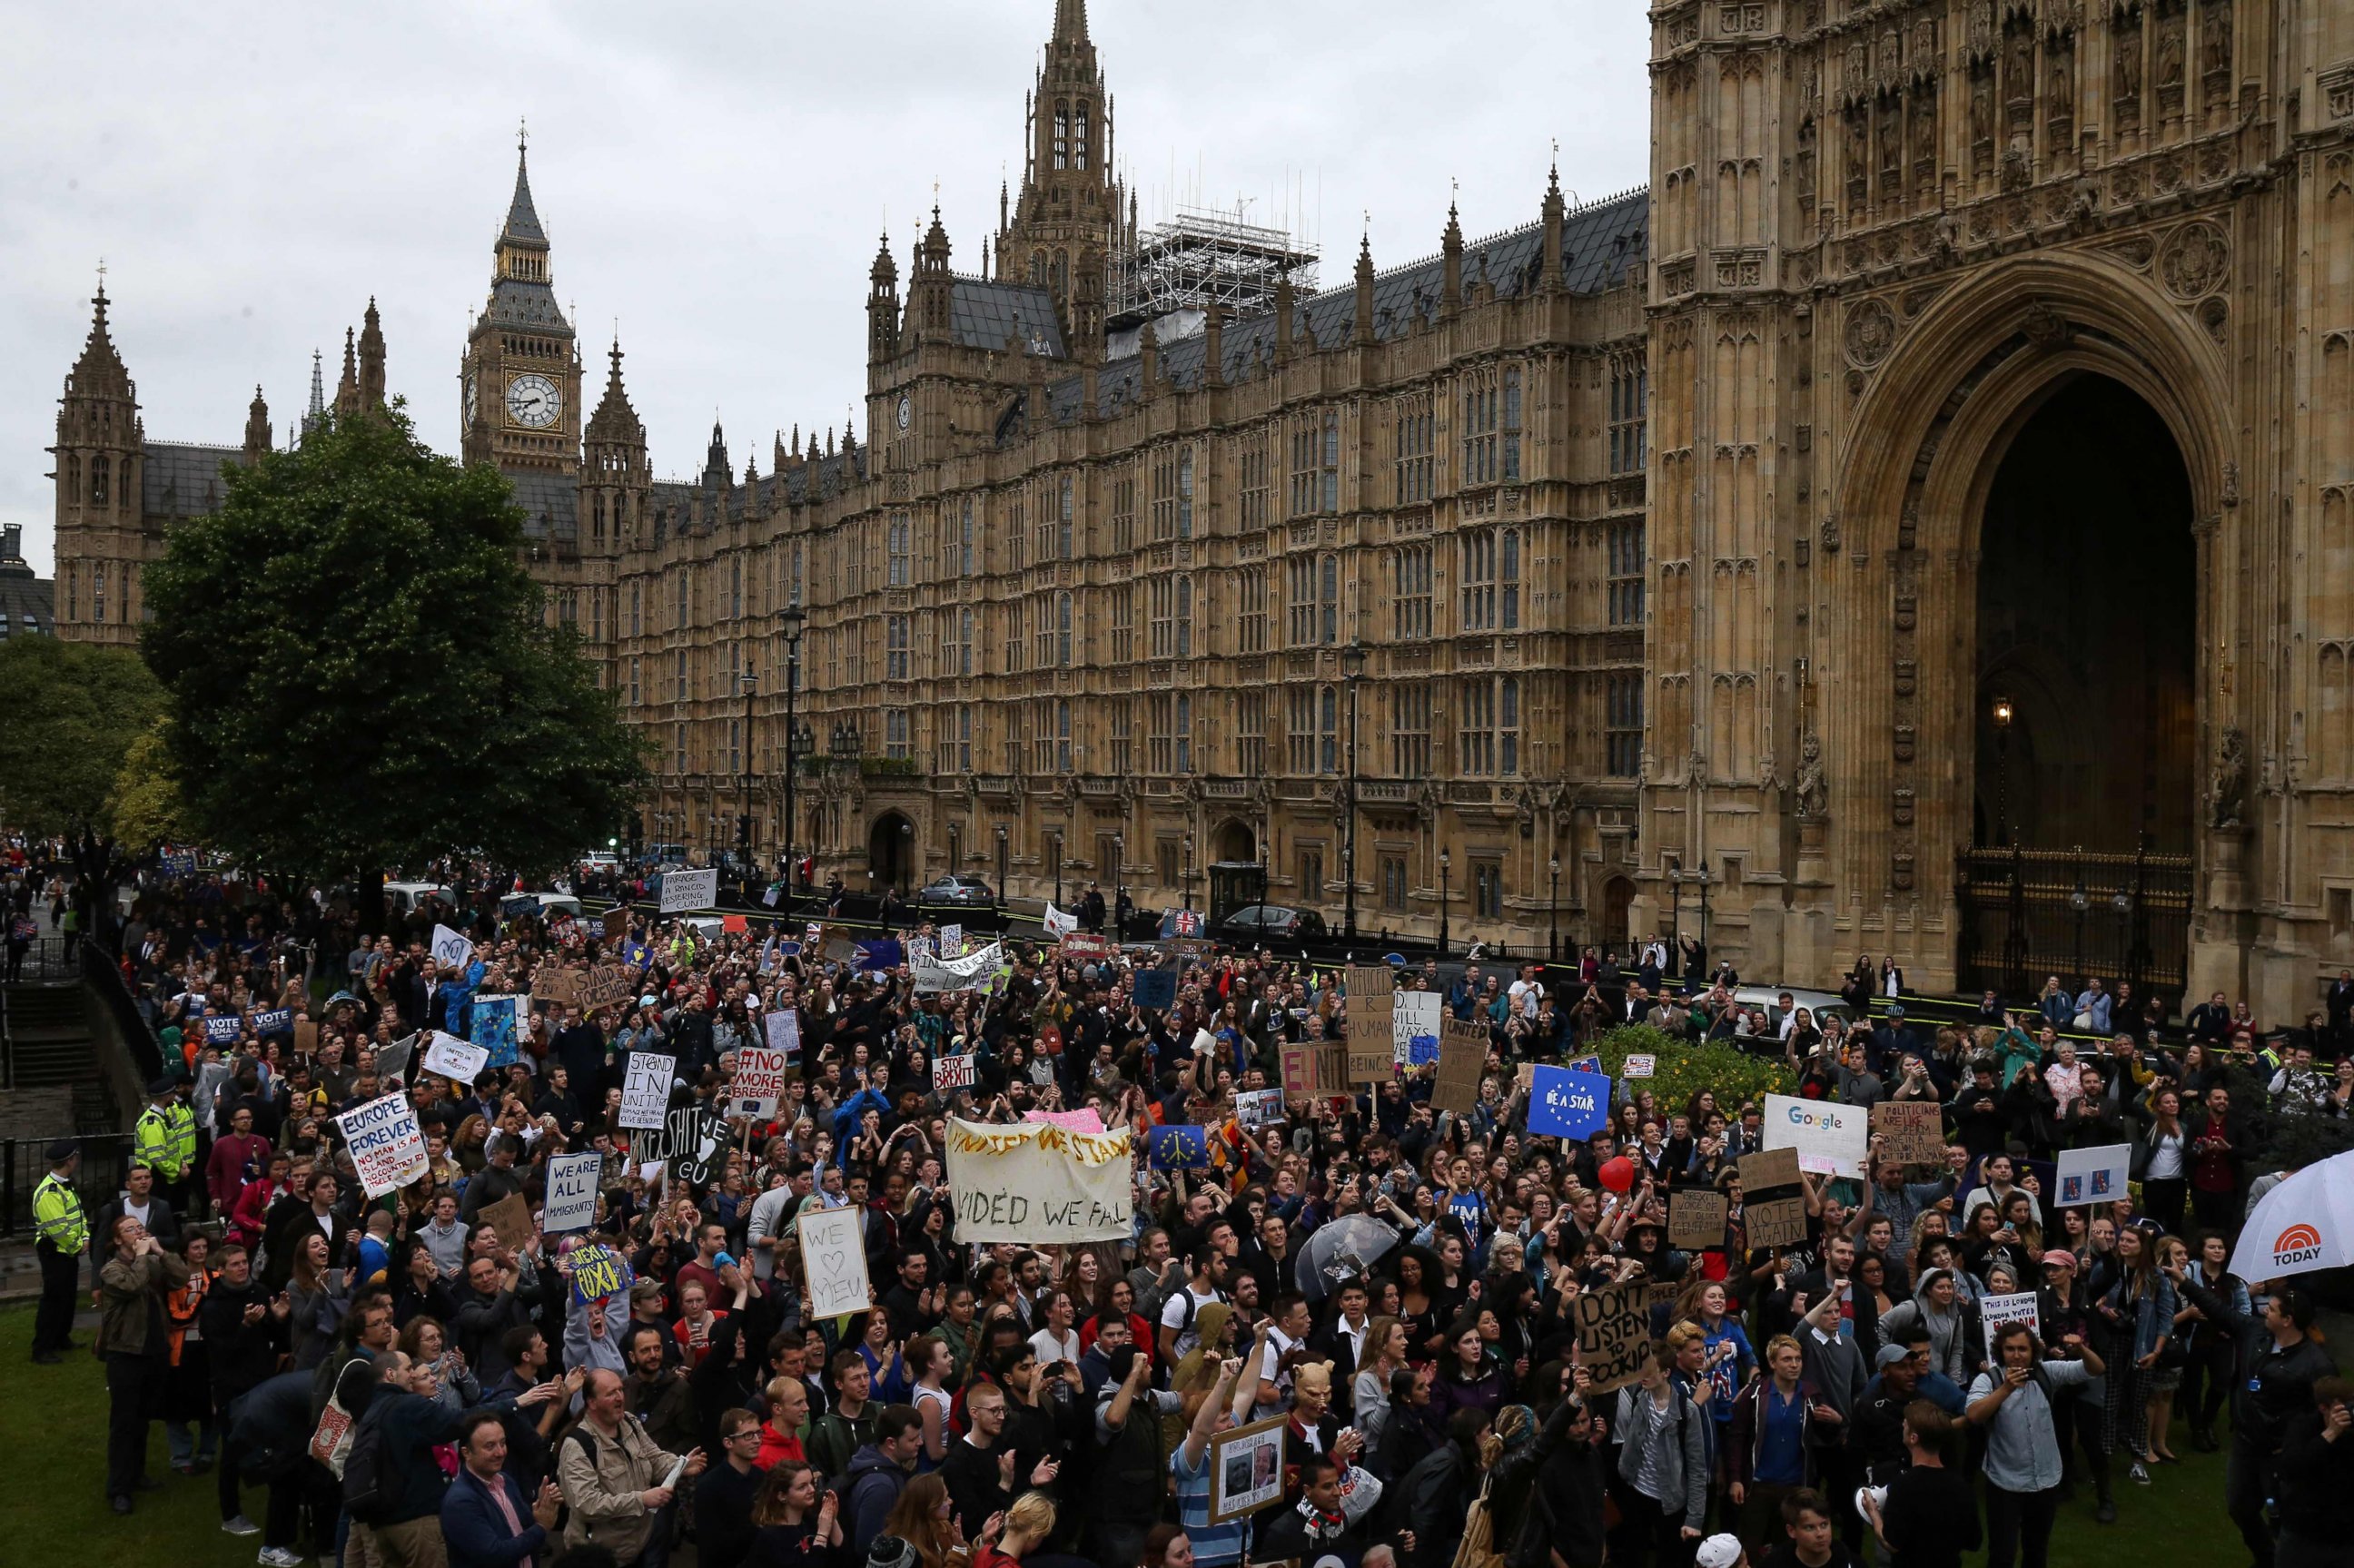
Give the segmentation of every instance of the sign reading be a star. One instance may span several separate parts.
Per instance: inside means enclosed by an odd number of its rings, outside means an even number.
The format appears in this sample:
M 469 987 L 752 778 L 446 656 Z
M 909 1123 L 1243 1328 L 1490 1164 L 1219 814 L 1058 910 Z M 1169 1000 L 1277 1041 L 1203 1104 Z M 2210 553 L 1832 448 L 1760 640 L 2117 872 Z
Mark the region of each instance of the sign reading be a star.
M 1534 1068 L 1528 1114 L 1529 1130 L 1534 1135 L 1557 1136 L 1575 1140 L 1587 1139 L 1607 1124 L 1612 1084 L 1606 1076 L 1542 1065 Z

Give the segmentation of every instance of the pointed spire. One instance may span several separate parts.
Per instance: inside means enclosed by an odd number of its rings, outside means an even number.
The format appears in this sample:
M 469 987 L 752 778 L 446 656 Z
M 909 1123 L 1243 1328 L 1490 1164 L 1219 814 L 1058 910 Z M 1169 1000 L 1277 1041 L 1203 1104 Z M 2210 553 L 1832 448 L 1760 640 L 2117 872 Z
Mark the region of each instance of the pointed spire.
M 376 300 L 371 295 L 364 318 L 364 330 L 359 339 L 359 357 L 360 374 L 358 387 L 361 407 L 373 408 L 386 402 L 386 346 Z
M 703 481 L 706 487 L 724 488 L 730 482 L 731 467 L 720 422 L 715 418 Z
M 1450 314 L 1459 308 L 1462 299 L 1461 262 L 1463 239 L 1455 201 L 1451 199 L 1448 213 L 1448 221 L 1443 236 L 1442 303 L 1446 312 Z
M 1089 42 L 1087 12 L 1085 0 L 1056 0 L 1056 12 L 1052 42 L 1068 46 L 1084 46 Z
M 643 429 L 627 396 L 622 368 L 623 351 L 620 348 L 617 332 L 609 350 L 609 378 L 599 404 L 586 427 L 585 439 L 590 444 L 612 444 L 642 449 L 644 443 Z
M 1558 177 L 1557 153 L 1541 210 L 1543 235 L 1543 275 L 1539 281 L 1539 288 L 1548 291 L 1557 288 L 1563 280 L 1564 231 L 1566 206 Z
M 272 432 L 268 408 L 260 387 L 258 383 L 249 411 L 249 418 L 244 435 L 243 458 L 249 466 L 258 462 L 271 449 Z
M 1375 271 L 1370 250 L 1369 227 L 1361 238 L 1361 250 L 1355 264 L 1353 299 L 1354 313 L 1353 330 L 1354 341 L 1361 345 L 1371 344 L 1374 339 L 1373 300 Z
M 528 181 L 526 144 L 528 132 L 519 126 L 517 175 L 510 208 L 502 235 L 503 239 L 545 245 L 546 237 L 536 213 Z
M 314 347 L 308 403 L 300 426 L 305 436 L 324 418 L 325 412 L 322 352 Z
M 342 371 L 335 399 L 335 411 L 339 418 L 355 414 L 361 406 L 354 330 L 347 326 Z
M 85 396 L 99 395 L 124 397 L 131 395 L 127 371 L 111 338 L 108 321 L 108 302 L 103 284 L 104 266 L 101 262 L 99 283 L 92 297 L 93 314 L 83 351 L 74 366 L 69 382 L 69 390 Z
M 772 443 L 772 473 L 781 475 L 788 466 L 789 459 L 782 430 L 779 429 L 775 432 Z

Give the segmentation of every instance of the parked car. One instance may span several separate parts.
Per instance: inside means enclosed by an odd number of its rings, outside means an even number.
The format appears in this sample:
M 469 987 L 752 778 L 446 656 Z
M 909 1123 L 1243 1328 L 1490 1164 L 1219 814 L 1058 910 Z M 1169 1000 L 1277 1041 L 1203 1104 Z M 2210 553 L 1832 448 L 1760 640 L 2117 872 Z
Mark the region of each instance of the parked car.
M 1266 941 L 1294 942 L 1320 938 L 1327 933 L 1323 918 L 1314 911 L 1271 905 L 1247 905 L 1210 927 L 1213 938 L 1240 948 Z
M 689 858 L 687 847 L 678 843 L 657 843 L 648 847 L 646 858 L 649 862 L 658 864 L 674 864 L 684 865 Z
M 402 882 L 397 883 L 387 882 L 384 890 L 387 912 L 398 916 L 405 916 L 429 906 L 446 910 L 455 907 L 454 895 L 448 886 L 428 883 Z
M 1827 1018 L 1836 1017 L 1850 1027 L 1855 1022 L 1851 1010 L 1840 997 L 1834 993 L 1796 987 L 1757 986 L 1744 984 L 1734 991 L 1734 1001 L 1743 1008 L 1753 1008 L 1765 1012 L 1770 1022 L 1777 1018 L 1778 997 L 1787 992 L 1792 997 L 1794 1007 L 1808 1010 L 1819 1028 Z
M 919 890 L 917 901 L 920 906 L 939 906 L 990 908 L 994 903 L 994 895 L 988 885 L 979 877 L 949 873 L 941 876 Z

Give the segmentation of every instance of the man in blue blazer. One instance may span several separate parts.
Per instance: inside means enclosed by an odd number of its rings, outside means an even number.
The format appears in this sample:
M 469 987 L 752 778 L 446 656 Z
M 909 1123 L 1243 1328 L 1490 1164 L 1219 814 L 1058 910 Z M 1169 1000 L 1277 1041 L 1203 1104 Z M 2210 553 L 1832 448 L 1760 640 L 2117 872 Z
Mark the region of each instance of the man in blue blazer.
M 526 1500 L 515 1480 L 504 1473 L 508 1438 L 498 1413 L 482 1408 L 467 1416 L 461 1434 L 461 1467 L 440 1502 L 440 1522 L 451 1568 L 529 1568 L 534 1559 L 547 1553 L 562 1496 L 553 1480 L 544 1483 L 536 1499 Z

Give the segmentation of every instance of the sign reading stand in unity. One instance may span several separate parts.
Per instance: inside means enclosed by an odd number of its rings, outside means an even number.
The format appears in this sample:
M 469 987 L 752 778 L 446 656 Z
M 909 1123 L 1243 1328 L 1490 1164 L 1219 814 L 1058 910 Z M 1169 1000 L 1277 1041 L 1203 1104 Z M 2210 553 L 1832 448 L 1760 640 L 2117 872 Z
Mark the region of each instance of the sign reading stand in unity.
M 672 1054 L 633 1050 L 629 1055 L 619 1125 L 629 1129 L 660 1129 L 663 1125 L 676 1059 Z
M 428 1156 L 418 1119 L 404 1096 L 396 1092 L 369 1102 L 336 1118 L 367 1198 L 373 1200 L 423 1177 L 428 1169 Z
M 1346 1063 L 1348 1081 L 1353 1084 L 1384 1082 L 1392 1076 L 1394 1052 L 1393 1012 L 1394 1000 L 1394 980 L 1387 965 L 1351 966 L 1344 970 L 1347 1002 Z
M 1044 1122 L 999 1127 L 951 1118 L 947 1132 L 947 1175 L 954 1196 L 957 1240 L 982 1245 L 1000 1242 L 1040 1245 L 1130 1239 L 1133 1230 L 1131 1135 L 1124 1129 L 1089 1136 Z

